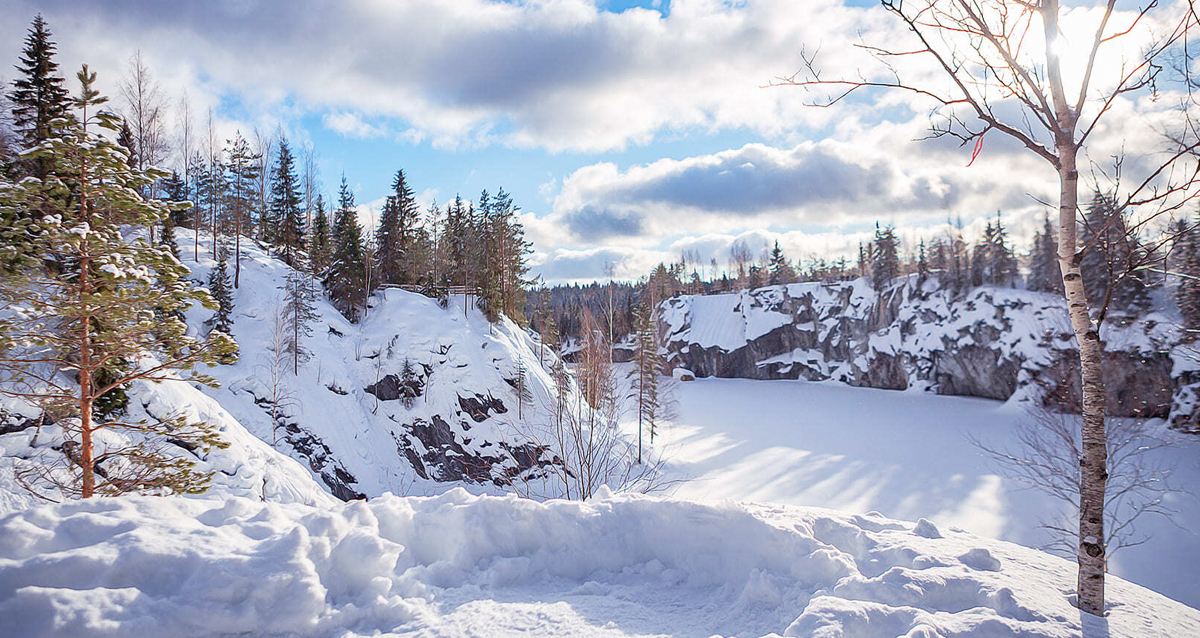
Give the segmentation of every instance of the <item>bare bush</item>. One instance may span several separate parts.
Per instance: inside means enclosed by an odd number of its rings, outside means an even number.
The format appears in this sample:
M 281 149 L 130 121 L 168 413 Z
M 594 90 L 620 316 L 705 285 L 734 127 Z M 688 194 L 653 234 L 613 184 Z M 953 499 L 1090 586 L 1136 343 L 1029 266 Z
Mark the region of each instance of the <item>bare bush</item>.
M 1080 463 L 1083 453 L 1078 415 L 1055 412 L 1039 405 L 1015 426 L 1016 446 L 998 448 L 975 439 L 974 444 L 999 463 L 1001 473 L 1050 496 L 1064 506 L 1060 516 L 1041 524 L 1053 537 L 1043 548 L 1068 558 L 1073 557 L 1079 543 L 1077 522 L 1082 481 Z M 1137 523 L 1147 515 L 1171 516 L 1174 512 L 1165 505 L 1166 495 L 1180 491 L 1169 482 L 1173 469 L 1158 452 L 1171 444 L 1143 419 L 1124 419 L 1108 418 L 1106 422 L 1108 476 L 1104 507 L 1106 536 L 1105 541 L 1109 556 L 1121 548 L 1142 544 L 1150 538 L 1137 530 Z

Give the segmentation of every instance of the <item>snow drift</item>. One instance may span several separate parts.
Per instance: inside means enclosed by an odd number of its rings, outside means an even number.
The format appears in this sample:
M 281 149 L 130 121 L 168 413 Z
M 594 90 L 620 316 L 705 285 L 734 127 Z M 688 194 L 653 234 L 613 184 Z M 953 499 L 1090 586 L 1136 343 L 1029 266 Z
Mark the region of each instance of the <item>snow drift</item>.
M 320 509 L 231 498 L 226 501 L 130 497 L 31 508 L 0 520 L 0 615 L 8 632 L 25 637 L 56 636 L 191 637 L 248 634 L 263 636 L 471 635 L 485 636 L 772 635 L 827 637 L 1060 637 L 1086 635 L 1147 638 L 1191 636 L 1200 626 L 1200 612 L 1114 577 L 1109 583 L 1110 614 L 1104 619 L 1083 615 L 1069 603 L 1074 565 L 1013 544 L 982 539 L 921 520 L 915 524 L 817 509 L 700 503 L 633 496 L 542 503 L 511 497 L 473 496 L 458 488 L 438 497 L 385 497 Z

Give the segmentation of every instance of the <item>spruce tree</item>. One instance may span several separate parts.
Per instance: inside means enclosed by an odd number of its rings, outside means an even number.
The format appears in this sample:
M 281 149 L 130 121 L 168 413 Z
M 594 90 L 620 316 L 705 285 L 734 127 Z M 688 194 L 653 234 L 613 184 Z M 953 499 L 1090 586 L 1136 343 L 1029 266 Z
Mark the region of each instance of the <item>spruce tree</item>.
M 177 172 L 173 171 L 170 175 L 161 182 L 162 200 L 179 203 L 190 202 L 188 186 L 184 179 Z M 190 224 L 191 206 L 185 207 L 181 206 L 176 210 L 172 210 L 171 218 L 173 227 L 186 227 Z
M 365 253 L 362 240 L 362 229 L 358 222 L 353 195 L 343 174 L 339 195 L 339 204 L 335 216 L 332 238 L 331 263 L 326 276 L 326 288 L 335 306 L 351 321 L 358 321 L 361 311 L 365 306 L 369 292 L 365 286 L 366 268 Z
M 137 153 L 136 142 L 128 125 L 128 122 L 123 120 L 116 140 L 118 145 L 128 153 L 127 164 L 131 167 L 136 167 L 140 164 Z
M 992 261 L 991 254 L 992 237 L 994 233 L 994 228 L 989 220 L 986 225 L 984 232 L 972 250 L 969 263 L 970 267 L 969 286 L 976 287 L 990 284 L 992 277 L 990 269 Z
M 71 116 L 69 93 L 62 78 L 58 76 L 58 65 L 53 59 L 56 48 L 44 19 L 39 13 L 34 19 L 28 32 L 17 69 L 20 75 L 13 83 L 13 90 L 9 93 L 15 130 L 26 148 L 32 148 L 51 138 L 54 133 L 52 122 L 56 119 Z M 33 176 L 43 178 L 47 176 L 51 165 L 49 157 L 30 161 L 28 165 Z
M 877 222 L 875 237 L 873 244 L 871 271 L 874 288 L 878 291 L 884 291 L 899 274 L 899 258 L 898 254 L 899 240 L 896 236 L 894 227 L 890 225 L 881 228 Z
M 797 278 L 794 270 L 783 253 L 779 245 L 778 241 L 776 241 L 772 250 L 769 262 L 769 272 L 768 285 L 790 284 L 795 282 Z
M 1137 314 L 1149 308 L 1151 302 L 1149 294 L 1150 283 L 1144 270 L 1137 269 L 1148 255 L 1126 224 L 1123 212 L 1117 208 L 1116 200 L 1112 195 L 1094 192 L 1093 201 L 1085 213 L 1080 242 L 1084 248 L 1080 267 L 1088 300 L 1095 307 Z
M 182 378 L 205 382 L 212 380 L 193 371 L 197 363 L 211 364 L 233 352 L 236 344 L 221 332 L 202 340 L 190 336 L 178 314 L 195 302 L 213 308 L 211 296 L 189 283 L 186 270 L 168 251 L 141 238 L 125 238 L 123 229 L 160 223 L 170 212 L 171 204 L 141 197 L 142 188 L 165 176 L 162 171 L 130 169 L 125 154 L 107 137 L 119 131 L 119 119 L 98 109 L 106 100 L 94 89 L 95 75 L 84 66 L 78 75 L 82 87 L 74 105 L 79 112 L 23 157 L 47 165 L 49 179 L 30 178 L 0 187 L 0 244 L 11 247 L 13 236 L 22 236 L 34 250 L 15 255 L 5 250 L 0 279 L 0 305 L 19 310 L 0 319 L 0 371 L 11 381 L 34 381 L 38 389 L 23 393 L 24 384 L 5 385 L 0 392 L 15 394 L 55 416 L 69 439 L 61 446 L 70 462 L 58 468 L 34 468 L 28 476 L 36 480 L 33 489 L 84 497 L 139 491 L 158 493 L 197 493 L 204 490 L 212 475 L 195 471 L 192 456 L 168 456 L 162 451 L 167 440 L 203 455 L 211 447 L 225 447 L 214 427 L 172 419 L 132 424 L 98 418 L 96 402 L 134 381 Z M 97 438 L 105 430 L 123 430 L 130 435 L 128 444 L 107 448 L 97 457 Z M 148 359 L 155 364 L 112 367 L 112 362 Z M 33 207 L 47 213 L 36 221 L 18 212 Z
M 314 205 L 314 212 L 311 233 L 309 240 L 310 249 L 309 254 L 310 267 L 313 273 L 319 277 L 323 277 L 331 258 L 331 231 L 323 197 L 318 193 Z
M 294 376 L 298 374 L 299 363 L 307 360 L 311 354 L 304 342 L 312 333 L 311 323 L 318 318 L 307 274 L 297 270 L 293 270 L 287 274 L 285 304 L 283 310 L 286 333 L 283 348 L 285 354 L 292 358 Z
M 301 253 L 304 249 L 305 226 L 298 178 L 296 174 L 294 159 L 286 139 L 280 138 L 277 158 L 271 173 L 268 218 L 271 225 L 266 229 L 268 240 L 275 243 L 282 251 L 284 262 L 293 267 L 298 267 Z
M 1042 227 L 1035 235 L 1030 258 L 1030 272 L 1026 282 L 1027 288 L 1032 291 L 1062 293 L 1063 289 L 1060 264 L 1058 260 L 1058 247 L 1054 227 L 1047 212 L 1044 218 Z
M 988 258 L 989 284 L 1008 287 L 1013 285 L 1017 275 L 1017 263 L 1011 246 L 1008 241 L 1007 232 L 1003 225 L 999 211 L 988 242 Z
M 413 284 L 418 280 L 421 267 L 419 260 L 419 209 L 415 195 L 407 182 L 403 169 L 399 169 L 392 183 L 392 193 L 387 197 L 375 235 L 375 257 L 379 270 L 379 280 L 384 283 L 399 284 Z
M 213 330 L 227 334 L 231 334 L 232 328 L 232 313 L 233 309 L 232 284 L 228 270 L 227 260 L 229 252 L 226 246 L 222 245 L 217 248 L 217 265 L 209 272 L 208 285 L 209 292 L 216 304 L 214 315 L 210 320 L 210 324 Z
M 921 240 L 918 245 L 918 250 L 917 261 L 915 267 L 917 274 L 917 285 L 918 289 L 922 288 L 925 282 L 928 278 L 930 269 L 925 241 Z
M 1188 340 L 1194 340 L 1200 333 L 1200 222 L 1189 223 L 1181 218 L 1172 226 L 1171 231 L 1174 237 L 1172 268 L 1177 273 L 1178 281 L 1174 296 L 1181 313 Z

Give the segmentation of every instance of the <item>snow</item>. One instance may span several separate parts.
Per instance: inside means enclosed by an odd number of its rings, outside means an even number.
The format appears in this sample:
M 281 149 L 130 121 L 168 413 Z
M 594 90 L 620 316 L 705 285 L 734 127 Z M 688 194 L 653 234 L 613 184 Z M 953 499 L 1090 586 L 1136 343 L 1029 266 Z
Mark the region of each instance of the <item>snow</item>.
M 1016 444 L 1013 426 L 1026 415 L 1020 405 L 978 399 L 849 387 L 835 382 L 770 381 L 700 379 L 678 385 L 679 417 L 661 429 L 658 445 L 668 460 L 668 479 L 682 480 L 672 495 L 709 501 L 738 500 L 825 507 L 864 514 L 873 511 L 904 520 L 928 519 L 920 526 L 922 536 L 959 529 L 1032 547 L 1047 546 L 1051 537 L 1039 525 L 1061 519 L 1060 504 L 1023 484 L 1001 476 L 999 467 L 970 441 L 974 438 L 996 447 L 1012 449 Z M 1167 494 L 1172 519 L 1150 514 L 1139 520 L 1137 532 L 1150 538 L 1145 544 L 1123 548 L 1110 559 L 1110 572 L 1200 608 L 1200 500 L 1192 493 Z M 1169 431 L 1159 423 L 1155 433 L 1174 444 L 1155 453 L 1155 461 L 1174 468 L 1172 483 L 1189 490 L 1200 484 L 1200 443 L 1192 436 Z
M 516 464 L 504 449 L 507 444 L 518 445 L 541 433 L 550 421 L 549 402 L 554 393 L 549 369 L 556 356 L 506 317 L 493 325 L 470 303 L 465 313 L 462 296 L 452 297 L 444 309 L 433 298 L 389 288 L 374 295 L 365 321 L 352 325 L 322 297 L 317 300 L 313 334 L 304 343 L 313 356 L 294 375 L 290 361 L 281 377 L 280 422 L 294 425 L 327 449 L 314 455 L 281 440 L 278 448 L 307 465 L 315 465 L 312 475 L 319 483 L 335 473 L 353 478 L 348 487 L 370 498 L 388 492 L 410 495 L 437 494 L 459 483 L 439 482 L 436 467 L 425 467 L 427 479 L 415 470 L 404 448 L 423 456 L 427 451 L 408 426 L 441 418 L 467 455 L 506 458 L 493 468 L 492 475 L 502 475 Z M 205 371 L 221 383 L 220 389 L 203 389 L 258 438 L 271 442 L 277 433 L 271 422 L 270 349 L 275 316 L 291 268 L 248 241 L 243 246 L 240 287 L 234 290 L 233 335 L 241 347 L 239 362 Z M 424 391 L 411 408 L 396 400 L 379 400 L 364 390 L 389 375 L 399 375 L 406 359 L 419 370 L 428 369 Z M 213 266 L 210 238 L 201 234 L 199 263 L 193 257 L 194 234 L 185 229 L 176 229 L 182 262 L 191 267 L 193 279 L 205 282 Z M 459 399 L 497 398 L 506 411 L 489 411 L 481 422 L 467 415 Z M 519 410 L 514 382 L 522 366 L 532 398 Z M 471 491 L 497 494 L 511 489 L 489 480 L 469 484 Z M 213 314 L 201 308 L 188 315 L 190 326 L 199 326 Z M 554 496 L 554 486 L 535 482 L 534 491 Z
M 1002 361 L 1015 362 L 1021 370 L 1018 394 L 1026 397 L 1037 372 L 1055 363 L 1061 351 L 1076 348 L 1062 296 L 991 286 L 976 287 L 957 298 L 929 284 L 919 292 L 912 277 L 879 296 L 864 279 L 834 283 L 799 283 L 724 294 L 677 297 L 663 302 L 660 315 L 667 349 L 687 353 L 692 346 L 732 353 L 771 331 L 790 324 L 799 332 L 813 333 L 812 343 L 825 343 L 832 332 L 852 349 L 845 360 L 827 360 L 818 352 L 803 349 L 772 354 L 756 362 L 759 367 L 780 366 L 779 374 L 791 373 L 797 363 L 823 379 L 851 382 L 865 372 L 876 354 L 902 355 L 908 387 L 934 390 L 937 384 L 928 374 L 937 353 L 975 345 L 994 350 Z M 1181 343 L 1178 317 L 1173 307 L 1149 313 L 1124 325 L 1112 320 L 1101 329 L 1107 350 L 1149 355 L 1170 351 L 1175 363 L 1175 376 L 1200 366 L 1193 347 Z M 852 334 L 860 328 L 867 333 L 863 341 Z M 861 326 L 847 332 L 847 324 Z
M 231 445 L 225 449 L 212 449 L 208 454 L 193 458 L 197 472 L 215 472 L 206 497 L 238 496 L 283 503 L 297 503 L 326 506 L 337 501 L 313 481 L 308 470 L 295 461 L 275 451 L 267 444 L 252 435 L 217 403 L 186 382 L 176 380 L 157 383 L 144 381 L 135 382 L 129 390 L 130 406 L 126 419 L 132 422 L 150 418 L 185 417 L 188 423 L 206 422 L 215 425 L 222 438 Z M 62 457 L 63 429 L 57 426 L 44 426 L 39 429 L 29 428 L 0 435 L 0 516 L 43 502 L 16 483 L 14 471 L 27 461 L 51 462 Z M 16 417 L 36 417 L 37 411 L 6 397 L 0 399 L 0 409 Z M 100 430 L 97 441 L 98 449 L 126 444 L 128 435 L 110 430 Z M 179 447 L 174 453 L 181 456 L 192 454 Z
M 1082 615 L 1067 599 L 1075 569 L 1070 563 L 1027 548 L 951 530 L 931 539 L 911 525 L 875 515 L 857 515 L 803 507 L 701 503 L 640 496 L 609 496 L 584 503 L 471 495 L 459 488 L 436 497 L 384 497 L 319 509 L 234 498 L 219 500 L 132 497 L 36 507 L 0 519 L 0 615 L 12 636 L 252 636 L 695 636 L 927 636 L 988 638 L 1077 636 L 1101 628 L 1111 637 L 1181 637 L 1200 627 L 1200 612 L 1114 577 L 1109 580 L 1110 613 L 1103 619 Z

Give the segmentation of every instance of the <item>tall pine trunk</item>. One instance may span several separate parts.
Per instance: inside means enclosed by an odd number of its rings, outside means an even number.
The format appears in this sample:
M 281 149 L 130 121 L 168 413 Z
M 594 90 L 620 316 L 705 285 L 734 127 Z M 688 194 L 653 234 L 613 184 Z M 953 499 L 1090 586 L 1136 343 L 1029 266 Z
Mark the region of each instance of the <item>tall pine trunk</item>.
M 81 322 L 79 379 L 80 391 L 79 407 L 80 411 L 80 464 L 82 472 L 82 485 L 81 494 L 82 498 L 89 498 L 94 495 L 95 485 L 92 431 L 92 406 L 94 402 L 91 356 L 91 346 L 90 317 L 86 313 Z M 88 274 L 90 260 L 85 254 L 80 263 L 80 277 L 79 288 L 82 298 L 88 294 L 90 285 Z

